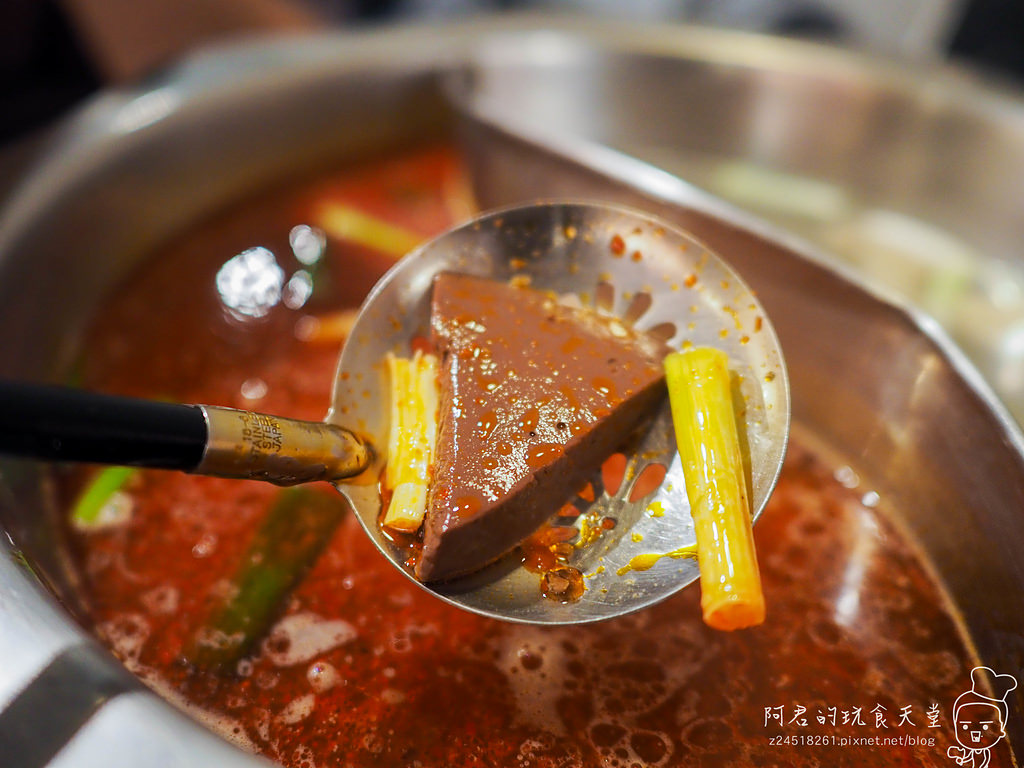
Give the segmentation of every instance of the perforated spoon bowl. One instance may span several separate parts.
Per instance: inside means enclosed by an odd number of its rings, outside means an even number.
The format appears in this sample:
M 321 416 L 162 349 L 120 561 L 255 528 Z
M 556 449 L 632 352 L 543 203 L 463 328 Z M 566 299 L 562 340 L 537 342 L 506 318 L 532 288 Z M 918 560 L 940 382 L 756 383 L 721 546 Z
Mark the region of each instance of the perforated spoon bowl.
M 741 438 L 749 458 L 748 476 L 754 519 L 760 515 L 777 481 L 788 441 L 790 410 L 788 380 L 779 342 L 758 299 L 724 261 L 688 234 L 662 221 L 630 209 L 596 203 L 556 201 L 493 211 L 439 236 L 410 253 L 381 280 L 368 297 L 341 355 L 328 422 L 362 434 L 377 448 L 363 483 L 337 483 L 338 489 L 350 500 L 366 532 L 384 555 L 415 582 L 407 561 L 408 551 L 393 544 L 377 523 L 382 505 L 376 481 L 386 461 L 388 414 L 384 360 L 388 351 L 408 355 L 415 336 L 428 336 L 432 278 L 444 270 L 500 279 L 526 278 L 534 288 L 554 292 L 570 303 L 577 301 L 661 336 L 675 348 L 707 344 L 727 351 L 739 390 Z M 613 519 L 616 524 L 587 546 L 575 547 L 570 564 L 584 574 L 585 591 L 578 601 L 563 604 L 542 595 L 540 575 L 522 567 L 516 551 L 478 573 L 442 584 L 419 584 L 444 600 L 477 613 L 513 621 L 552 624 L 582 623 L 614 617 L 655 603 L 696 580 L 699 568 L 693 559 L 665 557 L 644 571 L 629 566 L 637 556 L 675 553 L 696 543 L 667 401 L 628 456 L 619 487 L 605 488 L 596 474 L 594 501 L 574 500 L 583 520 Z M 659 487 L 641 497 L 637 485 L 648 465 L 661 465 L 667 473 Z M 553 500 L 553 515 L 563 500 Z
M 738 384 L 741 436 L 749 461 L 748 474 L 754 519 L 760 515 L 779 475 L 788 438 L 790 405 L 787 376 L 777 338 L 756 297 L 725 263 L 689 235 L 649 216 L 624 208 L 581 202 L 548 202 L 485 214 L 424 244 L 400 261 L 375 287 L 364 304 L 340 358 L 330 412 L 322 424 L 224 408 L 149 402 L 63 389 L 0 381 L 0 454 L 178 469 L 198 474 L 265 480 L 284 485 L 328 479 L 351 503 L 360 522 L 383 555 L 415 582 L 405 549 L 395 546 L 378 524 L 382 504 L 377 481 L 387 460 L 388 400 L 384 362 L 388 352 L 409 354 L 413 338 L 427 335 L 433 276 L 446 270 L 503 280 L 519 278 L 566 301 L 584 304 L 655 334 L 675 347 L 708 344 L 726 351 Z M 595 472 L 593 500 L 576 499 L 580 526 L 612 519 L 615 526 L 575 547 L 569 565 L 584 574 L 585 592 L 575 603 L 554 602 L 543 595 L 539 575 L 522 568 L 516 551 L 476 574 L 442 584 L 417 584 L 453 604 L 481 614 L 520 622 L 562 624 L 602 620 L 650 605 L 691 583 L 699 574 L 693 559 L 666 557 L 645 570 L 632 564 L 694 546 L 695 537 L 667 401 L 637 442 L 634 438 L 617 477 Z M 640 490 L 650 468 L 665 479 L 656 487 Z M 552 499 L 552 515 L 565 500 Z

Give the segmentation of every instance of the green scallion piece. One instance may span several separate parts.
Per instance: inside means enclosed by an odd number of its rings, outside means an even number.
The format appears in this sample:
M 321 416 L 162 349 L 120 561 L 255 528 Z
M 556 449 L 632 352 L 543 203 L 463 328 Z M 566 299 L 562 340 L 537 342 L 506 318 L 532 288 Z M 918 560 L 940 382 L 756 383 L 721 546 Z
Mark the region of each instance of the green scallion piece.
M 72 525 L 85 530 L 99 528 L 111 522 L 104 513 L 116 493 L 122 490 L 127 483 L 139 470 L 132 467 L 109 467 L 98 472 L 88 484 L 73 506 L 71 516 Z
M 214 608 L 204 626 L 197 632 L 191 645 L 185 652 L 186 659 L 198 668 L 230 670 L 269 631 L 288 595 L 299 584 L 321 553 L 348 507 L 341 497 L 303 487 L 283 489 L 251 542 L 232 580 L 231 596 Z

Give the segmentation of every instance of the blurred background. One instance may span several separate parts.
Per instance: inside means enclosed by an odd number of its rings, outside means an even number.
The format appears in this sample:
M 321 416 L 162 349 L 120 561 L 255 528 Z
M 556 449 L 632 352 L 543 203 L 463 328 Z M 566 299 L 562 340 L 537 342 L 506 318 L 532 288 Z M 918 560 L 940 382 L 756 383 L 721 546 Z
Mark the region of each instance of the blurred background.
M 9 143 L 44 125 L 103 84 L 137 81 L 189 50 L 202 45 L 266 32 L 294 32 L 333 27 L 352 27 L 418 20 L 439 23 L 458 17 L 514 11 L 544 11 L 672 23 L 692 23 L 825 40 L 909 61 L 953 59 L 1018 82 L 1024 81 L 1024 3 L 1014 0 L 630 0 L 315 0 L 4 0 L 0 5 L 0 142 Z

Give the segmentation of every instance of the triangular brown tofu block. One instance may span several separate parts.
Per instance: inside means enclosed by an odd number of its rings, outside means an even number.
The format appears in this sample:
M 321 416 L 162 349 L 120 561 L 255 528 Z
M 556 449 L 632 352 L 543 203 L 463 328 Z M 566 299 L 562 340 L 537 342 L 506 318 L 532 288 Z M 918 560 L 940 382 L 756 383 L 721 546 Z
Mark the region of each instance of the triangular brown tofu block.
M 433 343 L 441 356 L 439 428 L 432 485 L 428 497 L 423 550 L 415 571 L 422 581 L 444 580 L 478 570 L 518 545 L 578 492 L 596 469 L 659 404 L 665 391 L 661 361 L 667 350 L 661 342 L 590 310 L 567 307 L 538 291 L 466 275 L 442 274 L 434 281 L 431 320 Z

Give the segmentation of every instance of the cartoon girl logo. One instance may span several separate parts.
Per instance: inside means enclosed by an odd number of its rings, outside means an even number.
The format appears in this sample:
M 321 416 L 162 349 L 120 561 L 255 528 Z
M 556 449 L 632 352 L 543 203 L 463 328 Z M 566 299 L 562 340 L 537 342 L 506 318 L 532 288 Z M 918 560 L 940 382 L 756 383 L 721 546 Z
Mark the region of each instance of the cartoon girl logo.
M 991 758 L 990 749 L 1005 736 L 1005 725 L 1008 714 L 1006 696 L 1017 687 L 1017 681 L 1011 674 L 998 674 L 988 667 L 978 666 L 971 671 L 972 688 L 958 696 L 953 707 L 953 717 L 956 739 L 961 746 L 949 746 L 947 756 L 955 761 L 957 765 L 984 768 L 989 765 Z M 991 682 L 992 693 L 996 698 L 990 697 L 986 692 L 986 675 Z

